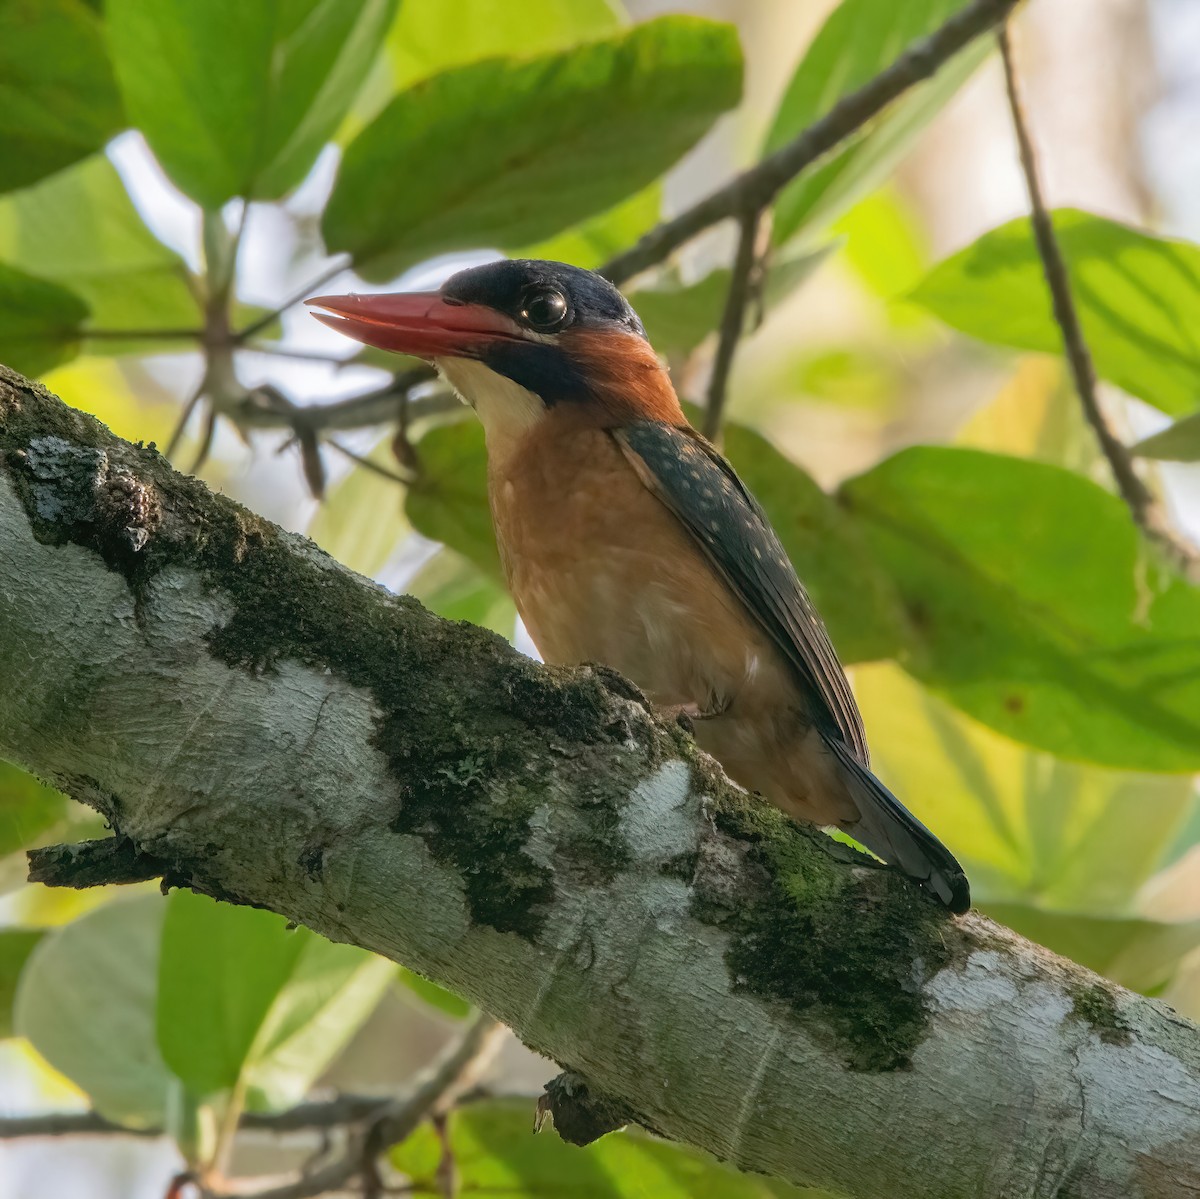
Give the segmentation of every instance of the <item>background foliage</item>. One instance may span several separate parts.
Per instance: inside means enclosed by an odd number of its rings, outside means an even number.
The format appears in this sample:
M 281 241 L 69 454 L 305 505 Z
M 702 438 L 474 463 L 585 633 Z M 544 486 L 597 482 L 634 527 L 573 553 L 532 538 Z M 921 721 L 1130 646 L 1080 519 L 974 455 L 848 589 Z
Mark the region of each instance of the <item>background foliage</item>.
M 743 96 L 743 57 L 734 27 L 688 14 L 635 22 L 608 0 L 272 0 L 0 0 L 0 358 L 136 439 L 153 440 L 268 514 L 303 529 L 349 566 L 412 592 L 436 612 L 518 635 L 490 531 L 481 431 L 406 363 L 333 341 L 282 302 L 289 288 L 407 286 L 499 250 L 598 265 L 654 225 L 666 208 L 664 176 Z M 1192 775 L 1200 768 L 1200 596 L 1147 546 L 1100 468 L 1053 356 L 1061 347 L 1027 220 L 1004 222 L 935 263 L 897 171 L 922 131 L 986 59 L 985 38 L 780 194 L 758 320 L 735 378 L 723 447 L 766 508 L 853 674 L 880 773 L 963 859 L 982 909 L 1061 953 L 1200 1016 L 1200 813 Z M 441 1038 L 467 1005 L 411 974 L 258 911 L 225 907 L 186 893 L 62 898 L 23 887 L 23 849 L 91 833 L 92 818 L 14 768 L 0 763 L 0 1033 L 40 1063 L 111 1120 L 171 1131 L 187 1160 L 204 1162 L 227 1150 L 240 1110 L 281 1110 L 300 1101 L 346 1046 L 403 1029 Z M 1054 215 L 1099 373 L 1129 402 L 1179 422 L 1135 447 L 1149 458 L 1200 459 L 1200 246 L 1074 208 Z M 444 1192 L 449 1144 L 463 1194 L 742 1197 L 791 1193 L 763 1179 L 737 1178 L 683 1150 L 626 1134 L 581 1153 L 527 1134 L 529 1104 L 493 1100 L 463 1108 L 440 1133 L 424 1127 L 391 1155 L 419 1194 Z M 962 6 L 964 0 L 842 0 L 809 43 L 768 118 L 746 140 L 770 153 Z M 717 237 L 633 281 L 628 290 L 686 397 L 699 399 L 729 279 L 729 245 Z M 878 434 L 939 370 L 970 379 L 972 419 L 946 422 L 893 453 Z M 833 411 L 873 431 L 833 470 L 804 434 Z M 812 316 L 849 293 L 872 313 L 872 333 L 849 339 Z M 361 394 L 376 405 L 359 420 L 310 419 L 314 406 Z M 166 242 L 151 210 L 164 194 L 193 251 Z M 356 1083 L 353 1045 L 338 1080 Z

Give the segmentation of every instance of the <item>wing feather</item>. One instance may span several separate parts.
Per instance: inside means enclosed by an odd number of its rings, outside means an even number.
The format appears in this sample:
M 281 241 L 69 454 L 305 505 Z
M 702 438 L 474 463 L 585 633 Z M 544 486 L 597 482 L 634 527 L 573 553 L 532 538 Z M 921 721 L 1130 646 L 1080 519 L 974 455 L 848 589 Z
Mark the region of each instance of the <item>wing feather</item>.
M 811 705 L 811 714 L 820 732 L 843 741 L 863 766 L 869 765 L 865 733 L 855 699 L 825 627 L 761 507 L 716 448 L 690 427 L 656 422 L 640 422 L 613 430 L 613 436 L 643 481 L 679 520 L 731 589 L 791 664 Z

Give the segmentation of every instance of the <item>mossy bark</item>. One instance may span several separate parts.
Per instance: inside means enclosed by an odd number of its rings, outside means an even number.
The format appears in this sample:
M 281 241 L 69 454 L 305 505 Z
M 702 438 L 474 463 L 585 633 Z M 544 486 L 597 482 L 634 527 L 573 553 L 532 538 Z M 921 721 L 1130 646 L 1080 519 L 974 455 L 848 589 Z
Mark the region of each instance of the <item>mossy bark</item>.
M 677 725 L 659 720 L 629 683 L 602 669 L 551 670 L 532 663 L 489 632 L 442 620 L 342 569 L 318 550 L 177 473 L 152 449 L 130 446 L 20 377 L 0 371 L 0 752 L 103 813 L 120 841 L 39 858 L 40 877 L 62 883 L 153 875 L 233 901 L 270 907 L 331 937 L 382 952 L 470 997 L 571 1072 L 575 1124 L 601 1129 L 613 1111 L 746 1167 L 851 1196 L 1200 1195 L 1200 1033 L 1162 1007 L 1113 987 L 976 916 L 954 919 L 909 881 L 795 824 L 731 786 Z

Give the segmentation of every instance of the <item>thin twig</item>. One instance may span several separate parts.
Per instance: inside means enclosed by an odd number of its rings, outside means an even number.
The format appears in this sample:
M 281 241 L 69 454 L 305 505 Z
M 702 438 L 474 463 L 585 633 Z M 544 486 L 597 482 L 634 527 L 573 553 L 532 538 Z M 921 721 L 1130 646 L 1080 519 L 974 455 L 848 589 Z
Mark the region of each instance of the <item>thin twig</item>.
M 925 39 L 914 43 L 889 67 L 858 90 L 843 98 L 823 117 L 812 124 L 788 144 L 678 216 L 651 229 L 629 250 L 613 258 L 599 271 L 618 284 L 664 259 L 675 249 L 719 221 L 768 206 L 776 194 L 800 172 L 870 120 L 905 91 L 934 74 L 954 54 L 1008 16 L 1019 0 L 976 0 Z M 349 256 L 333 263 L 279 306 L 236 333 L 239 343 L 259 333 L 282 314 L 353 263 Z
M 755 261 L 761 215 L 761 210 L 756 210 L 741 218 L 737 248 L 719 331 L 719 336 L 708 390 L 703 429 L 705 436 L 715 441 L 719 435 L 728 389 L 728 381 L 735 353 L 745 326 L 746 313 Z
M 203 377 L 186 401 L 182 412 L 171 434 L 164 452 L 166 459 L 172 459 L 181 441 L 187 426 L 197 406 L 200 402 L 205 392 L 205 385 L 208 376 L 206 371 Z
M 413 475 L 390 470 L 368 457 L 353 450 L 331 437 L 327 439 L 327 444 L 348 459 L 367 470 L 389 481 L 402 486 L 409 486 L 413 481 Z
M 227 415 L 242 429 L 294 429 L 298 422 L 316 431 L 348 431 L 385 424 L 398 419 L 400 408 L 410 390 L 435 378 L 433 370 L 415 369 L 396 376 L 383 386 L 361 394 L 327 404 L 286 407 L 274 404 L 265 404 L 252 392 L 239 405 L 227 411 Z M 462 408 L 461 402 L 448 392 L 408 400 L 410 420 L 441 416 Z
M 389 1097 L 348 1094 L 325 1100 L 307 1102 L 278 1113 L 243 1112 L 239 1129 L 281 1134 L 334 1128 L 363 1121 L 381 1114 L 396 1102 Z M 52 1113 L 40 1115 L 0 1117 L 0 1140 L 90 1135 L 154 1138 L 166 1135 L 165 1129 L 158 1127 L 130 1127 L 113 1122 L 93 1111 L 74 1113 Z
M 352 356 L 328 351 L 310 350 L 289 347 L 276 343 L 257 342 L 252 344 L 242 344 L 238 346 L 239 351 L 245 353 L 254 353 L 304 361 L 324 362 L 336 365 L 351 365 L 353 361 Z
M 928 78 L 960 50 L 1006 18 L 1019 0 L 975 0 L 927 37 L 910 45 L 892 64 L 859 89 L 843 97 L 834 107 L 783 147 L 679 215 L 647 232 L 635 245 L 599 268 L 600 273 L 619 284 L 664 259 L 674 250 L 719 221 L 768 206 L 779 191 L 807 167 L 865 124 L 912 86 Z
M 217 417 L 218 413 L 215 406 L 211 402 L 204 416 L 203 429 L 200 442 L 188 472 L 193 475 L 198 473 L 203 467 L 207 460 L 215 437 Z
M 88 328 L 84 327 L 81 335 L 84 340 L 183 340 L 202 341 L 206 332 L 199 328 L 140 328 L 122 329 Z
M 1035 150 L 1028 127 L 1008 29 L 1003 25 L 997 32 L 1011 114 L 1018 145 L 1020 161 L 1030 200 L 1030 218 L 1056 321 L 1062 337 L 1066 356 L 1086 421 L 1093 430 L 1111 470 L 1119 493 L 1137 526 L 1166 550 L 1179 567 L 1193 574 L 1200 560 L 1195 551 L 1181 542 L 1170 527 L 1161 504 L 1137 474 L 1129 451 L 1111 428 L 1099 402 L 1097 374 L 1074 301 L 1069 274 L 1043 194 Z
M 372 1120 L 368 1128 L 351 1136 L 342 1154 L 324 1165 L 280 1186 L 264 1189 L 235 1189 L 207 1192 L 214 1199 L 306 1199 L 343 1188 L 353 1179 L 362 1175 L 365 1161 L 375 1162 L 393 1145 L 405 1139 L 426 1119 L 449 1109 L 460 1095 L 471 1089 L 493 1058 L 507 1032 L 504 1026 L 482 1012 L 466 1030 L 462 1037 L 432 1068 L 410 1097 L 390 1104 Z
M 262 315 L 243 328 L 237 331 L 234 336 L 237 343 L 243 343 L 269 326 L 285 312 L 309 296 L 318 288 L 352 266 L 351 259 L 347 256 L 340 256 L 322 270 L 317 276 L 295 292 L 276 308 Z

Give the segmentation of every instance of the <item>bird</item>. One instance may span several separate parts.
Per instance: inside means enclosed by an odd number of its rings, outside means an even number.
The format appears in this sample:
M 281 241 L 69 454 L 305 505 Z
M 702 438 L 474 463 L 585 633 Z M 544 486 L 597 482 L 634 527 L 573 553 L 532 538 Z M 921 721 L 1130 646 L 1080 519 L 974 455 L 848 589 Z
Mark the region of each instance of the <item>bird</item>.
M 505 259 L 455 272 L 437 291 L 320 296 L 308 301 L 318 319 L 360 342 L 428 360 L 482 422 L 488 459 L 488 495 L 503 569 L 520 617 L 544 661 L 556 664 L 602 663 L 630 679 L 659 709 L 688 716 L 698 744 L 743 788 L 759 793 L 794 819 L 841 830 L 925 887 L 955 914 L 970 908 L 969 882 L 955 857 L 872 772 L 862 717 L 830 636 L 761 507 L 720 451 L 689 424 L 670 378 L 636 313 L 619 289 L 596 272 L 554 261 Z

